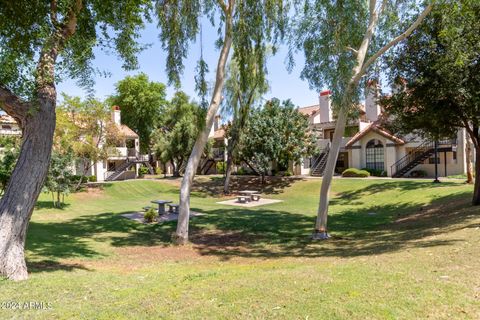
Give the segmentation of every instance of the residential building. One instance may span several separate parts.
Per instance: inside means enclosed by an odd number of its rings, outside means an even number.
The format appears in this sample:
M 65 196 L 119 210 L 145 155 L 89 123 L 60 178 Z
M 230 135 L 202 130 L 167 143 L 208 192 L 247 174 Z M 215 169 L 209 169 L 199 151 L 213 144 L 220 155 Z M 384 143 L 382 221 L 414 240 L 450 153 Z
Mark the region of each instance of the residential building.
M 431 177 L 435 176 L 435 148 L 437 152 L 438 176 L 445 176 L 462 174 L 466 173 L 466 146 L 467 140 L 465 131 L 461 128 L 455 137 L 447 137 L 443 140 L 437 142 L 426 140 L 416 134 L 409 134 L 404 136 L 396 135 L 389 131 L 384 124 L 388 118 L 378 103 L 378 89 L 376 84 L 372 83 L 366 91 L 365 104 L 358 106 L 358 118 L 348 121 L 342 141 L 335 171 L 339 173 L 350 167 L 361 169 L 366 168 L 378 171 L 389 177 L 404 177 L 417 176 L 421 173 Z M 300 175 L 313 175 L 322 176 L 325 166 L 336 123 L 333 115 L 330 96 L 331 92 L 327 90 L 321 92 L 319 96 L 319 104 L 302 108 L 298 110 L 309 117 L 310 126 L 318 135 L 317 145 L 320 152 L 312 158 L 304 159 L 301 165 L 297 165 L 294 169 L 294 173 Z
M 22 135 L 22 131 L 18 124 L 13 117 L 10 116 L 6 114 L 2 114 L 1 116 L 0 114 L 0 136 L 16 136 L 20 137 Z
M 119 106 L 113 106 L 111 116 L 111 124 L 115 125 L 119 133 L 119 139 L 117 139 L 115 146 L 108 149 L 108 158 L 93 164 L 89 170 L 83 173 L 88 176 L 95 176 L 97 181 L 108 181 L 132 179 L 137 178 L 139 169 L 142 164 L 148 167 L 152 175 L 153 169 L 150 164 L 148 156 L 140 154 L 140 143 L 138 134 L 134 132 L 131 128 L 121 123 L 121 111 Z M 76 174 L 81 174 L 84 167 L 80 161 L 76 161 Z M 101 148 L 105 141 L 100 141 L 99 147 Z

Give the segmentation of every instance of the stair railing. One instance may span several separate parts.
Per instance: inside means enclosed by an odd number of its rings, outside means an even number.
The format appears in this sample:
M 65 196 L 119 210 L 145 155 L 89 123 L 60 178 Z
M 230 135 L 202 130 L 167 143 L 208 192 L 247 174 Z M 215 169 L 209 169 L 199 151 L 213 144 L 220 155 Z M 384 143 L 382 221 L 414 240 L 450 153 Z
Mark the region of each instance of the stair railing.
M 317 169 L 322 163 L 324 159 L 328 154 L 330 148 L 330 144 L 329 142 L 317 157 L 310 167 L 310 174 L 314 173 Z
M 392 165 L 391 166 L 391 174 L 393 178 L 395 175 L 421 156 L 427 152 L 435 147 L 435 142 L 433 141 L 428 140 L 423 142 L 423 143 L 416 147 L 407 154 Z
M 427 140 L 412 150 L 406 155 L 400 159 L 391 166 L 391 176 L 393 177 L 399 172 L 409 165 L 409 164 L 418 159 L 422 156 L 427 152 L 435 148 L 435 141 Z M 437 141 L 437 146 L 443 146 L 448 145 L 453 146 L 457 144 L 457 139 L 444 139 Z

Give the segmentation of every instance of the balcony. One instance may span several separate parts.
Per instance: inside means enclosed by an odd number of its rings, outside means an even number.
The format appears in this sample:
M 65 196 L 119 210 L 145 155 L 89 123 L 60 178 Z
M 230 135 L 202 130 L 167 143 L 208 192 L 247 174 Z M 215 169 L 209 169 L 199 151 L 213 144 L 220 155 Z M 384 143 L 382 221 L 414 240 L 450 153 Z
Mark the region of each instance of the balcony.
M 330 139 L 318 139 L 317 141 L 317 145 L 320 150 L 326 149 L 325 148 L 326 146 L 331 143 Z M 352 138 L 350 137 L 342 137 L 342 139 L 341 143 L 340 148 L 345 148 L 346 143 Z
M 22 133 L 23 132 L 19 129 L 0 129 L 0 135 L 5 135 L 3 136 L 10 135 L 21 135 Z
M 212 148 L 212 150 L 213 158 L 217 160 L 224 160 L 224 148 Z
M 135 148 L 119 147 L 112 147 L 114 148 L 109 148 L 107 151 L 108 156 L 111 158 L 123 159 L 129 157 L 135 157 L 137 156 L 137 152 Z

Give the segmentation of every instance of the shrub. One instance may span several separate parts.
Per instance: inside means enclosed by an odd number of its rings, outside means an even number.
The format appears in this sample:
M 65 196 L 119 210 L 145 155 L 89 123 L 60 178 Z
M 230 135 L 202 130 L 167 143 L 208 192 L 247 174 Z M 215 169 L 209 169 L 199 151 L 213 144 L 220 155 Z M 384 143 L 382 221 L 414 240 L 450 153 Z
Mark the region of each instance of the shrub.
M 149 173 L 149 169 L 145 166 L 141 166 L 138 171 L 138 175 L 140 176 L 144 176 L 144 175 Z
M 283 172 L 282 171 L 280 175 L 282 176 L 289 177 L 293 175 L 293 172 L 289 170 Z
M 342 174 L 342 177 L 369 177 L 370 175 L 370 173 L 369 172 L 365 170 L 361 170 L 354 168 L 349 168 L 345 170 L 344 170 Z
M 97 180 L 97 179 L 96 175 L 92 175 L 88 177 L 88 181 L 91 182 L 96 182 Z
M 89 181 L 89 177 L 85 176 L 83 176 L 83 179 L 81 175 L 74 175 L 73 177 L 72 175 L 71 181 L 76 184 L 81 180 L 79 179 L 82 179 L 82 183 L 85 183 Z
M 363 169 L 362 170 L 369 172 L 371 176 L 384 177 L 388 176 L 387 175 L 386 171 L 378 169 L 361 168 Z
M 237 175 L 246 175 L 247 173 L 247 172 L 243 167 L 239 167 L 236 172 Z
M 224 174 L 226 170 L 226 163 L 223 161 L 216 163 L 216 167 L 217 173 L 222 174 Z
M 426 171 L 422 170 L 414 170 L 410 172 L 410 177 L 426 177 L 428 175 Z
M 160 167 L 156 167 L 155 169 L 155 173 L 158 175 L 161 175 L 163 173 L 161 168 Z
M 146 223 L 150 223 L 154 222 L 157 214 L 154 208 L 151 208 L 145 212 L 144 216 L 144 220 Z

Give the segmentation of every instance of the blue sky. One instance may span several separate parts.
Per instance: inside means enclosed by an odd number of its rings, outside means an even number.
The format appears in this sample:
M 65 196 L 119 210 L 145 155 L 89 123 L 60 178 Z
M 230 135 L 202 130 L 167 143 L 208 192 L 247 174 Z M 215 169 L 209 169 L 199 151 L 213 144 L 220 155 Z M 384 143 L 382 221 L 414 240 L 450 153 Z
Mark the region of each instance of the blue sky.
M 96 83 L 94 87 L 96 97 L 103 99 L 114 92 L 114 84 L 128 75 L 133 75 L 143 72 L 147 74 L 151 80 L 167 84 L 165 68 L 166 55 L 163 51 L 158 36 L 158 30 L 155 24 L 148 24 L 143 32 L 140 42 L 152 45 L 139 55 L 139 70 L 127 72 L 121 68 L 122 62 L 113 54 L 108 54 L 97 48 L 95 54 L 94 67 L 98 68 L 111 74 L 109 78 L 95 77 Z M 287 70 L 285 61 L 287 54 L 287 47 L 283 46 L 268 62 L 268 78 L 271 90 L 263 98 L 268 99 L 276 97 L 282 100 L 290 98 L 294 104 L 301 107 L 318 103 L 318 94 L 313 90 L 309 89 L 308 83 L 299 79 L 304 60 L 302 54 L 297 54 L 295 58 L 296 65 L 290 74 Z M 196 43 L 191 44 L 189 56 L 184 62 L 185 68 L 182 80 L 182 90 L 198 101 L 198 99 L 194 90 L 195 84 L 194 79 L 195 67 L 200 55 L 200 45 L 198 38 Z M 207 79 L 210 81 L 214 79 L 214 73 L 219 53 L 213 44 L 217 37 L 216 30 L 207 21 L 203 25 L 203 42 L 204 58 L 208 63 L 210 72 Z M 70 95 L 75 95 L 83 97 L 88 95 L 83 89 L 77 86 L 75 80 L 68 80 L 61 83 L 57 86 L 58 93 L 64 92 Z M 168 97 L 172 96 L 175 88 L 169 87 L 167 91 Z

